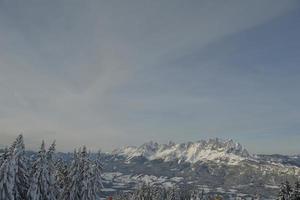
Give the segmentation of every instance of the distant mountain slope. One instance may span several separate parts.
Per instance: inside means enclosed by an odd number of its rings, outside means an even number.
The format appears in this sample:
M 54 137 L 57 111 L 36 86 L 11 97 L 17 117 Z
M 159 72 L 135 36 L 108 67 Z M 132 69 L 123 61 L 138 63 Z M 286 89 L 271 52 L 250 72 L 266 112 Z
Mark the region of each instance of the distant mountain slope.
M 234 195 L 229 191 L 235 191 L 236 195 L 241 194 L 246 194 L 250 195 L 257 194 L 265 199 L 272 199 L 277 194 L 280 183 L 286 180 L 293 182 L 299 178 L 300 172 L 298 156 L 266 155 L 252 155 L 240 144 L 231 140 L 223 140 L 216 138 L 215 139 L 203 140 L 178 144 L 170 142 L 169 144 L 159 144 L 155 142 L 149 142 L 137 147 L 126 147 L 115 150 L 111 153 L 107 154 L 105 167 L 108 172 L 115 173 L 119 173 L 118 178 L 114 179 L 116 186 L 110 186 L 118 188 L 121 181 L 125 186 L 134 182 L 139 182 L 136 177 L 142 177 L 147 176 L 152 177 L 150 180 L 155 183 L 163 183 L 167 185 L 172 183 L 172 178 L 176 177 L 177 184 L 183 184 L 187 183 L 212 192 L 220 191 L 224 195 Z M 163 176 L 164 181 L 160 180 Z
M 185 143 L 177 144 L 171 142 L 168 144 L 160 144 L 153 142 L 149 142 L 144 144 L 139 147 L 126 147 L 113 151 L 112 155 L 118 155 L 126 157 L 129 162 L 132 158 L 140 157 L 144 157 L 149 160 L 155 160 L 160 159 L 166 161 L 172 161 L 177 160 L 180 162 L 184 162 L 195 163 L 199 161 L 207 161 L 226 162 L 229 164 L 237 164 L 241 161 L 247 159 L 251 159 L 251 157 L 247 150 L 237 143 L 232 140 L 222 140 L 218 138 L 214 138 L 216 139 L 202 140 L 195 142 L 189 142 Z
M 300 155 L 281 155 L 277 154 L 267 155 L 263 155 L 259 154 L 261 155 L 255 155 L 255 156 L 257 159 L 265 161 L 271 163 L 280 163 L 284 165 L 287 165 L 300 167 Z

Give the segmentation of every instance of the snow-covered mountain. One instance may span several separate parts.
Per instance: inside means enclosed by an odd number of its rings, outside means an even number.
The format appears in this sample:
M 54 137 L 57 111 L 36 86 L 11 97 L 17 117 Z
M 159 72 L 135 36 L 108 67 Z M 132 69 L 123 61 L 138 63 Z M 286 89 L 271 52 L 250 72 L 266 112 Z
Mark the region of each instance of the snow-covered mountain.
M 143 157 L 149 160 L 157 160 L 172 161 L 177 160 L 178 162 L 182 162 L 195 163 L 199 161 L 206 161 L 225 162 L 232 165 L 237 164 L 241 161 L 247 159 L 251 159 L 251 157 L 247 150 L 240 144 L 231 140 L 224 140 L 217 138 L 214 139 L 202 140 L 195 142 L 190 142 L 178 144 L 171 142 L 168 144 L 159 144 L 155 142 L 149 142 L 144 144 L 139 147 L 135 147 L 131 146 L 118 149 L 113 151 L 113 154 L 126 157 L 128 161 L 138 157 Z
M 177 144 L 171 142 L 167 144 L 159 144 L 155 142 L 149 142 L 137 147 L 132 146 L 120 148 L 106 155 L 104 167 L 107 173 L 107 183 L 114 182 L 108 186 L 118 191 L 121 184 L 124 190 L 130 189 L 127 186 L 133 187 L 140 182 L 146 181 L 155 184 L 171 185 L 172 184 L 190 184 L 206 191 L 219 191 L 228 198 L 232 193 L 245 195 L 248 194 L 258 194 L 263 199 L 274 199 L 278 191 L 278 187 L 280 183 L 286 180 L 293 182 L 300 178 L 300 166 L 298 156 L 266 155 L 252 155 L 240 144 L 231 140 L 216 139 L 203 140 Z

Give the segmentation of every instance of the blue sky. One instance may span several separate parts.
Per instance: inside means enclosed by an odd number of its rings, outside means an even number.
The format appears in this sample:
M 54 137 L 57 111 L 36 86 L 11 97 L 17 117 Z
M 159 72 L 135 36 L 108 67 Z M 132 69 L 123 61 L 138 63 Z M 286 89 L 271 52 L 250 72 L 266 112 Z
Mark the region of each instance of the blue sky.
M 59 150 L 68 151 L 84 143 L 92 149 L 102 148 L 106 151 L 124 145 L 137 145 L 150 140 L 165 142 L 172 140 L 176 142 L 193 141 L 214 137 L 231 138 L 240 142 L 253 153 L 280 153 L 289 154 L 300 153 L 298 142 L 300 138 L 300 66 L 300 3 L 296 1 L 266 0 L 240 1 L 236 0 L 224 1 L 139 1 L 135 0 L 117 1 L 69 1 L 65 0 L 43 1 L 13 1 L 0 1 L 0 140 L 2 144 L 10 143 L 17 134 L 23 132 L 28 148 L 36 148 L 42 139 L 49 141 L 56 138 Z

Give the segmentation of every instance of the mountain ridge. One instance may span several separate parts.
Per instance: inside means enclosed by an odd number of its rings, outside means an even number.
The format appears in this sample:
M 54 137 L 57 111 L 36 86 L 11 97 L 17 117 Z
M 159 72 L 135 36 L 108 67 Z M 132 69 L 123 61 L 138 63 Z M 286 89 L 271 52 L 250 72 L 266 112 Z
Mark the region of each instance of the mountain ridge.
M 218 138 L 213 138 L 215 139 L 201 140 L 194 142 L 177 143 L 171 142 L 167 144 L 161 144 L 152 141 L 145 143 L 138 147 L 134 146 L 128 146 L 114 150 L 112 154 L 126 157 L 129 162 L 133 159 L 139 157 L 143 157 L 149 160 L 156 160 L 160 159 L 166 161 L 171 161 L 178 160 L 178 162 L 184 162 L 195 163 L 199 161 L 208 161 L 227 162 L 230 164 L 236 164 L 243 160 L 248 159 L 252 159 L 252 157 L 247 150 L 241 144 L 230 139 L 225 140 Z

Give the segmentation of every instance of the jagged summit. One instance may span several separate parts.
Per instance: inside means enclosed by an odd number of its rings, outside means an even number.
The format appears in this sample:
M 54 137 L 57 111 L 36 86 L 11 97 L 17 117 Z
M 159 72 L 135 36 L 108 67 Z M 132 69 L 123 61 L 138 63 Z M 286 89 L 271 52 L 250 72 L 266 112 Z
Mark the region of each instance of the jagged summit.
M 230 164 L 235 164 L 250 157 L 248 151 L 240 144 L 231 140 L 225 140 L 217 138 L 206 140 L 202 140 L 195 142 L 190 142 L 177 144 L 170 141 L 168 144 L 159 144 L 155 142 L 151 141 L 144 144 L 138 147 L 130 146 L 132 147 L 126 147 L 113 151 L 113 154 L 118 155 L 125 156 L 129 160 L 130 160 L 136 157 L 144 157 L 149 160 L 161 159 L 165 161 L 170 161 L 177 160 L 180 162 L 186 162 L 195 163 L 199 161 L 206 161 L 227 162 Z

